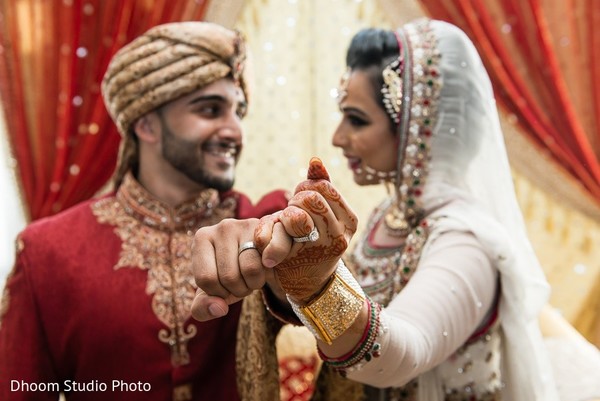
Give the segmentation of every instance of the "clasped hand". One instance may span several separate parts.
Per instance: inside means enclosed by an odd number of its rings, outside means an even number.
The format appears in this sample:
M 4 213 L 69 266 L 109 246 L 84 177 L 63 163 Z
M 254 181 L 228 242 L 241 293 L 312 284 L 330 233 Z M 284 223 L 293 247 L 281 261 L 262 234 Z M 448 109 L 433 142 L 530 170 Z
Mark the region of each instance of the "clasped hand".
M 231 304 L 239 301 L 254 291 L 266 285 L 285 303 L 285 293 L 298 303 L 306 303 L 326 286 L 357 227 L 357 217 L 331 183 L 326 169 L 318 158 L 312 158 L 310 163 L 306 180 L 299 184 L 284 210 L 260 219 L 248 219 L 244 220 L 226 219 L 215 225 L 201 228 L 195 235 L 192 250 L 192 268 L 198 290 L 192 306 L 192 316 L 198 320 L 204 321 L 226 315 Z M 307 236 L 316 227 L 320 238 L 313 242 L 295 242 L 293 238 Z M 256 247 L 239 252 L 240 245 L 252 240 Z

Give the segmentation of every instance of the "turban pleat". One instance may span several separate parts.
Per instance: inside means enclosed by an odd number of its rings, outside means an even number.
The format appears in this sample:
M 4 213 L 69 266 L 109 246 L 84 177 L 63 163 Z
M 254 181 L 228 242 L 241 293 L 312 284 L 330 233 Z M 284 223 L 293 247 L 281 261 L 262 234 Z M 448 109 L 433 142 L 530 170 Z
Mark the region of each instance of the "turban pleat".
M 124 47 L 114 56 L 103 79 L 102 90 L 106 106 L 122 135 L 127 135 L 132 124 L 136 119 L 168 102 L 184 96 L 221 78 L 230 76 L 240 83 L 241 88 L 246 91 L 245 81 L 243 75 L 245 56 L 242 39 L 238 33 L 215 24 L 203 22 L 181 22 L 157 26 Z

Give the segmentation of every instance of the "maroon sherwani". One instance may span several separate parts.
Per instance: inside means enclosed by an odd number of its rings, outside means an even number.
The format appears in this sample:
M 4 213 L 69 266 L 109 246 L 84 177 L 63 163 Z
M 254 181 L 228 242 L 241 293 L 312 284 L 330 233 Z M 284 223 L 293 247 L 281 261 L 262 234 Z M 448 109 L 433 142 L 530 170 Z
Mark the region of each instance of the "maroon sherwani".
M 202 324 L 190 318 L 190 308 L 196 289 L 190 269 L 191 244 L 195 231 L 200 227 L 214 224 L 228 217 L 257 217 L 283 208 L 288 204 L 283 191 L 273 192 L 253 207 L 247 197 L 234 191 L 223 194 L 207 189 L 199 197 L 172 209 L 154 198 L 129 175 L 116 194 L 85 202 L 58 215 L 32 223 L 18 238 L 16 265 L 8 279 L 0 308 L 0 400 L 58 400 L 58 389 L 66 392 L 67 400 L 165 400 L 239 400 L 235 379 L 235 350 L 236 332 L 241 303 L 232 306 L 226 317 Z

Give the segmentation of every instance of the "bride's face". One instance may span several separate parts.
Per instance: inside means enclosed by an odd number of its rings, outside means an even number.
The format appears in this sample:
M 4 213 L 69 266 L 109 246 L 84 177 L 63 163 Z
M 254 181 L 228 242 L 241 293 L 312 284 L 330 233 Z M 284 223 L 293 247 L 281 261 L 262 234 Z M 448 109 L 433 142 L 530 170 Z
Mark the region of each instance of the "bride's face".
M 397 150 L 397 141 L 392 130 L 389 118 L 384 109 L 379 105 L 375 96 L 376 90 L 370 81 L 368 73 L 360 70 L 352 71 L 348 78 L 347 85 L 340 101 L 340 110 L 343 116 L 333 136 L 332 142 L 334 146 L 341 148 L 348 162 L 348 166 L 353 172 L 355 182 L 360 185 L 369 185 L 379 183 L 380 179 L 371 171 L 392 172 L 396 170 Z

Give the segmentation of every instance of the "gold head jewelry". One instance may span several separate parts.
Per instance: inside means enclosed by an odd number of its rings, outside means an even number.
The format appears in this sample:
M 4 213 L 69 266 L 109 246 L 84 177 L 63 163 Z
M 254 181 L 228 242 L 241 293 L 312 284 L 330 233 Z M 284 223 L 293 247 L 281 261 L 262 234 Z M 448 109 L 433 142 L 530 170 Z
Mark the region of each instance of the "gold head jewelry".
M 381 90 L 384 106 L 387 113 L 395 124 L 398 125 L 400 121 L 400 115 L 402 104 L 402 94 L 403 90 L 402 79 L 402 69 L 403 65 L 401 53 L 398 58 L 394 60 L 384 68 L 382 73 L 383 83 Z

